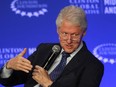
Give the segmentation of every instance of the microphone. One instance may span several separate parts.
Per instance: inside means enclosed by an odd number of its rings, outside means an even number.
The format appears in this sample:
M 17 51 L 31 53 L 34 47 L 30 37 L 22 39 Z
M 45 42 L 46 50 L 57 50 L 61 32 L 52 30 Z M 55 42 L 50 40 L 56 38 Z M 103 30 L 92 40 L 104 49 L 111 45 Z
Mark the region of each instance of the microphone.
M 46 70 L 48 63 L 49 65 L 52 59 L 56 52 L 57 54 L 60 50 L 60 46 L 59 45 L 55 45 L 52 47 L 52 51 L 53 51 L 51 55 L 48 59 L 44 66 L 43 65 L 44 70 L 45 68 Z

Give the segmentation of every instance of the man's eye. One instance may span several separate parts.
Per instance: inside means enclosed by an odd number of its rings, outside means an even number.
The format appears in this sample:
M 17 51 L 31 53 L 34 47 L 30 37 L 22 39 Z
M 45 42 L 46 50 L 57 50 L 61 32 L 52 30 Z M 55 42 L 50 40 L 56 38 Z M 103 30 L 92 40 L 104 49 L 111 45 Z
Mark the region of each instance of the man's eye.
M 61 34 L 66 35 L 68 34 L 64 32 L 64 33 Z
M 72 34 L 72 36 L 78 36 L 80 34 Z

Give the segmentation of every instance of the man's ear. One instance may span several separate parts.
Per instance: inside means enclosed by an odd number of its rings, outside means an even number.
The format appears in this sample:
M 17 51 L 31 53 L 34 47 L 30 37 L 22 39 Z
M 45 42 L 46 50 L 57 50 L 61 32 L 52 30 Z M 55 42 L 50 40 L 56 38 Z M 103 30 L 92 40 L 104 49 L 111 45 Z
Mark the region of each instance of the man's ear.
M 57 27 L 57 32 L 59 35 L 59 29 Z
M 83 34 L 84 37 L 86 35 L 86 31 L 84 31 Z

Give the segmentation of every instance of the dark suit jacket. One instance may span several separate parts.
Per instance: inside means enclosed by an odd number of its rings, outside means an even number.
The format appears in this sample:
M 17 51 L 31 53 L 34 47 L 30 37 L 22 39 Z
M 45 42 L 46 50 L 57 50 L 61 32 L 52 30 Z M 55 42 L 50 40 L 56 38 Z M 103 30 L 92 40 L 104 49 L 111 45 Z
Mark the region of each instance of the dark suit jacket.
M 87 48 L 84 42 L 84 46 L 82 48 L 74 57 L 67 65 L 64 70 L 59 77 L 51 86 L 52 87 L 99 87 L 103 74 L 104 70 L 104 66 L 103 65 L 98 59 L 93 56 Z M 33 87 L 37 84 L 32 78 L 32 74 L 33 70 L 28 74 L 27 74 L 21 71 L 13 71 L 12 75 L 8 79 L 4 79 L 0 78 L 0 83 L 6 86 L 11 86 L 20 84 L 24 84 L 25 86 L 26 87 Z M 52 52 L 52 48 L 54 44 L 40 44 L 35 52 L 30 56 L 28 58 L 31 62 L 33 66 L 38 65 L 43 66 L 44 64 L 47 60 L 48 59 Z M 57 57 L 59 53 L 57 53 L 53 58 L 54 61 L 56 57 Z M 45 69 L 49 69 L 49 64 L 48 67 Z

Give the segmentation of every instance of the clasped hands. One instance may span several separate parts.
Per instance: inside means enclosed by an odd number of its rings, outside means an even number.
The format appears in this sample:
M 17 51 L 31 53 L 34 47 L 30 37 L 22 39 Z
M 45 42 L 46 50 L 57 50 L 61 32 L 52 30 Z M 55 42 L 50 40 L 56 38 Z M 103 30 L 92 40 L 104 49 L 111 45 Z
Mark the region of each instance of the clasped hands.
M 23 57 L 25 54 L 27 49 L 25 48 L 22 52 L 15 57 L 10 59 L 7 63 L 6 66 L 7 69 L 18 70 L 23 71 L 27 73 L 29 73 L 29 71 L 31 71 L 33 67 L 31 64 L 31 62 L 27 59 Z M 32 74 L 32 78 L 38 83 L 42 85 L 43 87 L 47 87 L 53 83 L 49 76 L 47 71 L 43 68 L 37 65 L 36 65 L 34 69 Z

